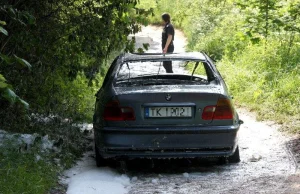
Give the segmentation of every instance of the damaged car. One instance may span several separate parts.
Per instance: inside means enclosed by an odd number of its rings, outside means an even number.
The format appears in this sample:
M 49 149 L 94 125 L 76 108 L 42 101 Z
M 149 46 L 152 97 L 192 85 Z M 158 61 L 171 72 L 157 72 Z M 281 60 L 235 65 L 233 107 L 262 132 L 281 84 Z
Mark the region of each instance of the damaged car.
M 140 158 L 192 158 L 213 157 L 224 158 L 230 162 L 235 163 L 240 161 L 238 142 L 238 132 L 242 122 L 233 106 L 232 98 L 222 77 L 213 62 L 206 54 L 198 52 L 189 52 L 178 54 L 160 54 L 156 53 L 138 54 L 122 54 L 114 60 L 108 71 L 101 88 L 96 95 L 95 115 L 93 119 L 95 142 L 96 161 L 98 166 L 106 165 L 108 159 L 122 160 Z M 166 73 L 163 67 L 163 61 L 172 61 L 174 73 Z

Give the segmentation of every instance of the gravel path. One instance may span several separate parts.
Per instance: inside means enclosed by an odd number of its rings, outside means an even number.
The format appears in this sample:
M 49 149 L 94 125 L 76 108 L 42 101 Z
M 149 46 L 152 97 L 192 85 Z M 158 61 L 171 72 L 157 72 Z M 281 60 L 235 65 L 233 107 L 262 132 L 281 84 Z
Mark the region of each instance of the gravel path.
M 93 165 L 93 153 L 87 153 L 83 160 L 76 166 L 67 173 L 68 178 L 64 181 L 69 184 L 68 193 L 71 194 L 75 190 L 74 181 L 85 182 L 83 181 L 93 179 L 95 185 L 94 186 L 88 181 L 80 185 L 80 187 L 86 187 L 83 193 L 112 193 L 109 189 L 104 191 L 99 189 L 107 187 L 106 184 L 114 185 L 122 188 L 118 190 L 111 190 L 117 193 L 147 194 L 160 193 L 173 193 L 184 194 L 203 193 L 207 194 L 248 193 L 297 193 L 295 189 L 289 190 L 289 179 L 296 171 L 296 166 L 294 162 L 294 158 L 286 147 L 286 142 L 290 140 L 278 131 L 278 126 L 269 122 L 259 122 L 255 120 L 255 115 L 243 109 L 238 109 L 239 116 L 244 122 L 240 130 L 239 135 L 241 162 L 237 164 L 218 165 L 215 161 L 203 160 L 159 160 L 152 162 L 144 160 L 133 161 L 129 163 L 128 170 L 125 176 L 115 172 L 115 169 L 109 168 L 97 168 L 92 167 L 88 168 L 84 165 L 90 166 Z M 160 46 L 161 28 L 149 26 L 143 28 L 142 32 L 136 35 L 137 45 L 139 47 L 144 43 L 150 43 L 150 50 L 147 52 L 160 52 L 161 48 Z M 186 40 L 181 32 L 176 31 L 175 40 L 175 52 L 183 52 L 185 47 Z M 105 172 L 114 184 L 101 180 L 97 182 L 93 177 L 89 178 L 89 174 L 84 169 L 88 169 L 93 176 L 98 173 L 98 177 L 105 177 Z M 180 72 L 184 70 L 174 66 L 174 70 Z
M 254 115 L 242 109 L 238 109 L 239 114 L 245 123 L 241 128 L 239 133 L 240 139 L 240 152 L 242 161 L 238 164 L 218 165 L 213 162 L 193 160 L 188 165 L 181 161 L 169 161 L 168 164 L 160 164 L 166 167 L 171 166 L 168 173 L 164 168 L 155 167 L 157 173 L 153 173 L 149 170 L 141 173 L 136 170 L 131 176 L 136 176 L 137 180 L 133 185 L 130 193 L 186 193 L 208 193 L 212 194 L 227 193 L 285 193 L 287 189 L 287 179 L 291 174 L 295 173 L 295 166 L 292 158 L 285 146 L 286 138 L 281 135 L 277 130 L 277 126 L 270 123 L 256 122 Z

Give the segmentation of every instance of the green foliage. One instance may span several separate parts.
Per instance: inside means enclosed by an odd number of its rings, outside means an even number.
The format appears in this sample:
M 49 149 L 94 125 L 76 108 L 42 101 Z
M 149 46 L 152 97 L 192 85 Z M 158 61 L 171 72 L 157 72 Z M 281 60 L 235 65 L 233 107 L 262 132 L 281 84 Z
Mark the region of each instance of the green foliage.
M 187 37 L 188 41 L 188 50 L 199 51 L 203 51 L 209 54 L 213 59 L 217 61 L 218 66 L 238 104 L 245 105 L 258 112 L 261 118 L 266 119 L 273 119 L 283 124 L 292 131 L 295 130 L 299 131 L 300 121 L 299 113 L 300 99 L 299 93 L 300 77 L 300 58 L 299 54 L 300 50 L 300 14 L 299 16 L 300 0 L 252 0 L 248 1 L 236 0 L 213 1 L 201 0 L 197 1 L 185 0 L 172 1 L 168 0 L 156 1 L 154 13 L 157 14 L 149 20 L 153 23 L 160 23 L 160 15 L 164 12 L 169 12 L 176 27 L 182 29 Z M 141 4 L 146 3 L 141 0 Z
M 245 10 L 246 20 L 245 26 L 247 29 L 247 34 L 252 38 L 250 39 L 254 41 L 255 42 L 260 39 L 260 36 L 267 38 L 270 33 L 271 30 L 275 30 L 278 29 L 279 25 L 282 24 L 278 18 L 279 14 L 278 15 L 278 11 L 280 7 L 278 4 L 279 0 L 251 0 L 249 1 L 237 1 L 237 5 L 239 5 L 244 12 Z
M 300 24 L 299 26 L 300 13 L 299 11 L 300 7 L 300 2 L 295 0 L 296 1 L 291 1 L 287 7 L 287 10 L 288 14 L 284 15 L 282 18 L 283 21 L 285 25 L 283 26 L 285 26 L 284 30 L 289 31 L 298 32 L 299 34 L 300 30 Z
M 148 22 L 145 18 L 153 11 L 140 8 L 136 8 L 137 0 L 111 0 L 107 1 L 101 0 L 90 0 L 86 1 L 80 0 L 70 1 L 66 0 L 52 1 L 41 1 L 29 0 L 23 1 L 5 0 L 0 2 L 0 24 L 1 28 L 0 35 L 0 74 L 6 78 L 0 82 L 3 92 L 0 98 L 0 122 L 5 125 L 11 120 L 16 120 L 21 114 L 7 116 L 7 111 L 23 112 L 20 108 L 14 107 L 8 102 L 22 102 L 26 101 L 30 104 L 31 112 L 43 114 L 59 114 L 65 117 L 91 121 L 94 102 L 94 95 L 101 85 L 102 79 L 106 72 L 107 66 L 120 51 L 134 51 L 132 41 L 127 39 L 127 35 L 140 31 L 140 24 Z M 14 94 L 20 95 L 14 99 Z
M 249 107 L 257 111 L 262 119 L 274 119 L 280 123 L 287 124 L 293 129 L 290 130 L 299 130 L 299 115 L 300 111 L 299 107 L 300 103 L 299 99 L 300 71 L 298 63 L 299 58 L 294 61 L 286 56 L 278 43 L 279 42 L 273 41 L 269 41 L 269 45 L 266 49 L 264 45 L 252 45 L 247 47 L 246 51 L 239 56 L 233 64 L 231 59 L 225 59 L 218 64 L 220 71 L 225 75 L 225 79 L 231 91 L 236 98 L 238 103 Z M 294 49 L 292 55 L 296 55 L 300 50 L 300 46 L 296 49 Z
M 0 25 L 0 32 L 7 36 L 8 36 L 8 32 L 2 27 Z
M 28 109 L 29 108 L 29 104 L 23 100 L 18 96 L 10 89 L 12 88 L 8 83 L 7 85 L 7 81 L 5 78 L 1 73 L 0 75 L 0 92 L 1 96 L 13 104 L 17 102 L 17 103 L 22 104 L 24 108 Z M 0 50 L 0 57 L 2 60 L 4 62 L 8 64 L 15 62 L 22 65 L 28 67 L 26 68 L 31 68 L 31 65 L 25 60 L 14 55 L 14 59 L 12 59 L 8 56 L 3 54 L 2 55 Z M 8 32 L 1 26 L 7 25 L 5 21 L 0 21 L 0 28 L 0 32 L 5 35 L 8 36 Z
M 152 13 L 151 9 L 136 8 L 138 0 L 59 0 L 55 1 L 17 0 L 0 0 L 0 126 L 1 130 L 30 133 L 48 134 L 51 138 L 62 142 L 61 151 L 45 154 L 45 160 L 35 163 L 35 154 L 40 153 L 36 150 L 22 155 L 16 150 L 9 150 L 6 155 L 0 150 L 0 193 L 47 193 L 51 187 L 57 184 L 57 175 L 63 168 L 71 166 L 76 158 L 80 157 L 87 146 L 83 135 L 73 125 L 78 121 L 91 122 L 93 113 L 95 94 L 100 87 L 107 69 L 113 58 L 121 52 L 134 51 L 133 41 L 127 39 L 128 35 L 140 31 L 140 25 L 147 23 L 146 17 Z M 38 115 L 42 120 L 50 116 L 56 118 L 52 125 L 33 119 Z M 62 168 L 58 168 L 53 159 L 60 159 Z

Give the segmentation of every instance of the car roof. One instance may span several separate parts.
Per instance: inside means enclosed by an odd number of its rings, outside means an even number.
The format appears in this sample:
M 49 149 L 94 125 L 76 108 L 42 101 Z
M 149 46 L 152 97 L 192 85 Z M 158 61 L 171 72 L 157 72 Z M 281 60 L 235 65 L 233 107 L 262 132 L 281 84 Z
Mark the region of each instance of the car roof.
M 130 61 L 145 61 L 152 60 L 159 61 L 163 61 L 167 59 L 170 60 L 186 60 L 203 61 L 207 61 L 207 58 L 205 54 L 200 52 L 187 52 L 183 53 L 170 53 L 166 54 L 160 53 L 140 53 L 142 54 L 136 53 L 126 53 L 122 56 L 122 60 L 123 62 Z

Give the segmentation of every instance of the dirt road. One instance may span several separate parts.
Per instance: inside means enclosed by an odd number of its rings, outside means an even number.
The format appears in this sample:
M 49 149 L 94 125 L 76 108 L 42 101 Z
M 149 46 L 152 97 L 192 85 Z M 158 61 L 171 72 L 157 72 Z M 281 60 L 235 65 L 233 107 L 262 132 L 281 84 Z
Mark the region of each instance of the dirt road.
M 257 122 L 254 114 L 250 113 L 243 109 L 238 109 L 239 116 L 244 122 L 240 130 L 239 135 L 241 162 L 238 164 L 219 165 L 212 161 L 204 160 L 161 160 L 153 162 L 145 161 L 132 162 L 126 175 L 122 175 L 112 168 L 96 168 L 95 165 L 92 152 L 87 153 L 83 159 L 76 166 L 65 173 L 68 178 L 64 180 L 69 186 L 67 193 L 71 194 L 78 193 L 131 193 L 135 194 L 144 193 L 181 193 L 185 194 L 198 193 L 212 194 L 231 193 L 298 193 L 293 190 L 289 190 L 289 177 L 296 172 L 296 166 L 293 157 L 290 153 L 285 144 L 289 139 L 278 132 L 278 126 L 269 122 Z M 160 45 L 161 29 L 156 27 L 145 27 L 142 32 L 136 35 L 137 45 L 138 47 L 145 43 L 150 43 L 150 50 L 147 52 L 160 52 Z M 175 41 L 175 52 L 180 52 L 184 51 L 186 41 L 182 33 L 176 30 Z

